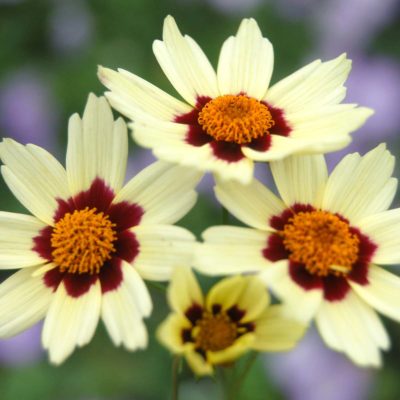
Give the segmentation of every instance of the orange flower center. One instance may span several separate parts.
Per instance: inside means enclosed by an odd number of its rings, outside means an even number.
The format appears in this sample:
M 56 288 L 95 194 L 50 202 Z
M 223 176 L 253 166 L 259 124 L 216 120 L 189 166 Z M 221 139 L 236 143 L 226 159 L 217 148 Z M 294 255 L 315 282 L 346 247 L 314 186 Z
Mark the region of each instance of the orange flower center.
M 216 315 L 206 312 L 205 312 L 200 320 L 197 321 L 196 326 L 195 342 L 196 346 L 206 351 L 218 351 L 226 348 L 233 344 L 237 336 L 237 327 L 225 313 L 220 313 Z
M 314 211 L 310 212 L 301 212 L 293 216 L 285 226 L 282 232 L 284 246 L 290 253 L 289 257 L 291 261 L 304 264 L 307 270 L 311 273 L 320 276 L 326 276 L 329 274 L 333 274 L 337 276 L 344 276 L 350 272 L 353 264 L 357 261 L 359 250 L 359 239 L 357 235 L 351 233 L 349 224 L 335 215 L 325 211 Z
M 198 122 L 207 133 L 219 141 L 226 141 L 241 144 L 249 143 L 254 139 L 264 136 L 275 123 L 267 106 L 255 99 L 242 95 L 222 95 L 208 102 L 199 113 Z
M 105 261 L 111 258 L 111 254 L 115 251 L 114 243 L 117 238 L 114 228 L 115 226 L 103 212 L 98 213 L 96 208 L 86 208 L 82 210 L 76 210 L 72 213 L 66 213 L 63 218 L 56 223 L 51 237 L 52 255 L 54 263 L 59 267 L 61 272 L 66 271 L 70 273 L 88 273 L 93 274 L 99 272 Z

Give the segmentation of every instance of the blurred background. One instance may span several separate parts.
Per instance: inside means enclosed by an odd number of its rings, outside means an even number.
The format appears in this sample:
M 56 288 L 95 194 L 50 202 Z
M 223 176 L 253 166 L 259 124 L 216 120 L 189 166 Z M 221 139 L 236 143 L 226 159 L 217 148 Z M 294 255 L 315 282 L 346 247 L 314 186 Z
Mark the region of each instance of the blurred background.
M 0 0 L 0 136 L 41 145 L 64 160 L 68 117 L 75 112 L 82 112 L 89 90 L 101 95 L 103 89 L 95 76 L 98 63 L 113 68 L 122 67 L 139 75 L 173 94 L 173 90 L 159 68 L 151 49 L 152 41 L 161 37 L 162 21 L 167 14 L 173 14 L 183 32 L 197 40 L 215 66 L 222 41 L 236 31 L 241 18 L 250 16 L 256 18 L 263 32 L 274 44 L 275 56 L 274 82 L 315 58 L 330 59 L 345 51 L 353 61 L 353 69 L 349 78 L 347 102 L 355 102 L 375 109 L 375 115 L 356 133 L 350 150 L 364 152 L 383 141 L 387 142 L 392 152 L 399 156 L 400 144 L 400 0 L 77 0 L 76 0 Z M 0 400 L 67 399 L 89 400 L 112 399 L 164 400 L 169 398 L 171 375 L 171 356 L 151 337 L 150 347 L 145 351 L 130 353 L 114 348 L 101 325 L 98 329 L 95 338 L 87 347 L 77 351 L 60 367 L 51 367 L 40 347 L 40 325 L 12 339 L 0 341 Z M 268 355 L 260 357 L 251 372 L 239 397 L 244 400 L 365 400 L 395 400 L 400 398 L 400 325 L 384 320 L 393 342 L 391 351 L 384 355 L 384 368 L 380 370 L 358 369 L 342 356 L 325 348 L 312 329 L 295 351 L 287 354 Z M 213 200 L 210 178 L 202 183 L 200 200 L 195 209 L 180 223 L 199 235 L 207 226 L 220 223 L 222 214 Z M 181 374 L 181 399 L 197 400 L 219 398 L 219 386 L 211 379 L 194 380 L 186 367 Z M 152 155 L 131 143 L 132 148 L 128 174 L 129 178 L 153 160 Z M 148 323 L 150 335 L 167 313 L 164 294 L 150 288 L 156 308 Z M 0 210 L 24 212 L 1 181 Z M 269 180 L 266 166 L 260 165 L 257 172 L 262 179 Z M 328 156 L 332 165 L 350 149 Z M 0 280 L 5 279 L 8 273 L 1 273 Z M 399 206 L 399 197 L 394 205 Z

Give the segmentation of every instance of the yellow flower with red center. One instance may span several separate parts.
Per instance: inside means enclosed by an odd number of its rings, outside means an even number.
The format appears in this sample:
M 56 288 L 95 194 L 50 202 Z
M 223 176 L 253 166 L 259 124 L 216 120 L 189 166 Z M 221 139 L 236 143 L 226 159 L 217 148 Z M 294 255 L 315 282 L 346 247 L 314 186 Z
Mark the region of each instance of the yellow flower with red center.
M 101 317 L 114 344 L 133 350 L 147 346 L 147 333 L 143 320 L 152 312 L 152 303 L 143 279 L 162 281 L 168 280 L 175 265 L 190 265 L 195 238 L 189 231 L 172 225 L 189 211 L 196 201 L 195 187 L 201 175 L 195 171 L 163 162 L 154 163 L 123 185 L 128 152 L 128 141 L 126 125 L 121 119 L 114 121 L 111 110 L 105 99 L 90 95 L 82 119 L 76 114 L 70 118 L 66 168 L 42 148 L 32 145 L 24 146 L 10 139 L 4 139 L 0 146 L 0 155 L 4 164 L 0 170 L 11 191 L 34 216 L 0 212 L 0 269 L 21 269 L 0 285 L 0 337 L 5 338 L 17 334 L 44 318 L 42 341 L 53 363 L 60 364 L 77 348 L 90 342 Z
M 185 102 L 178 100 L 137 76 L 122 69 L 115 71 L 100 66 L 99 78 L 109 90 L 106 95 L 112 106 L 132 121 L 133 136 L 140 145 L 151 149 L 158 158 L 212 172 L 224 179 L 234 179 L 246 184 L 253 178 L 254 161 L 272 161 L 297 153 L 324 153 L 344 148 L 351 140 L 349 133 L 359 128 L 372 113 L 370 109 L 358 107 L 354 104 L 342 104 L 346 90 L 344 85 L 351 68 L 351 63 L 344 54 L 328 62 L 316 60 L 271 86 L 274 57 L 272 45 L 262 34 L 255 20 L 246 18 L 241 22 L 237 34 L 228 38 L 222 46 L 216 72 L 199 46 L 191 37 L 182 35 L 172 17 L 165 18 L 162 41 L 156 40 L 153 46 L 154 53 L 164 73 Z
M 203 234 L 205 242 L 199 245 L 194 264 L 203 273 L 214 275 L 256 272 L 280 299 L 288 305 L 294 317 L 303 321 L 315 320 L 317 328 L 327 345 L 336 350 L 343 352 L 357 364 L 363 366 L 379 366 L 381 362 L 381 349 L 388 349 L 390 343 L 386 332 L 375 310 L 400 322 L 400 278 L 377 265 L 400 264 L 400 208 L 388 210 L 396 192 L 397 179 L 393 178 L 394 158 L 386 149 L 385 145 L 381 145 L 362 157 L 357 153 L 347 155 L 336 167 L 329 176 L 324 158 L 320 155 L 306 156 L 296 156 L 271 163 L 271 170 L 281 199 L 256 180 L 247 185 L 231 182 L 218 182 L 215 189 L 217 197 L 224 207 L 250 228 L 222 226 L 209 228 Z
M 189 268 L 181 268 L 174 273 L 168 292 L 168 299 L 172 312 L 160 326 L 157 334 L 159 339 L 171 352 L 184 356 L 192 369 L 198 375 L 212 374 L 215 366 L 232 362 L 249 350 L 262 351 L 280 351 L 292 349 L 301 337 L 306 326 L 285 317 L 281 305 L 270 305 L 269 295 L 262 281 L 253 276 L 237 276 L 225 279 L 214 285 L 208 294 L 204 297 L 194 275 Z

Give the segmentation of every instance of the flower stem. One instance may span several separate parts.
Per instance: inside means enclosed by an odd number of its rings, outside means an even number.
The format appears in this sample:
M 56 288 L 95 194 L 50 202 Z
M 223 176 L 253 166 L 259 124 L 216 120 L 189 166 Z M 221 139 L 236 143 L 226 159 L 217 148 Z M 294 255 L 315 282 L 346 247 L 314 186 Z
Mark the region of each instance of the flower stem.
M 157 282 L 151 281 L 146 281 L 148 285 L 164 293 L 165 293 L 166 289 L 166 287 L 164 285 Z
M 173 359 L 172 368 L 172 400 L 178 400 L 179 398 L 179 374 L 181 358 L 179 356 L 175 356 Z
M 222 207 L 222 224 L 225 225 L 229 224 L 229 214 L 228 210 L 224 207 Z
M 258 352 L 253 352 L 248 358 L 246 363 L 243 369 L 237 378 L 233 383 L 229 391 L 228 400 L 236 400 L 238 395 L 239 397 L 241 387 L 246 378 L 248 374 L 255 362 L 257 358 L 258 354 Z

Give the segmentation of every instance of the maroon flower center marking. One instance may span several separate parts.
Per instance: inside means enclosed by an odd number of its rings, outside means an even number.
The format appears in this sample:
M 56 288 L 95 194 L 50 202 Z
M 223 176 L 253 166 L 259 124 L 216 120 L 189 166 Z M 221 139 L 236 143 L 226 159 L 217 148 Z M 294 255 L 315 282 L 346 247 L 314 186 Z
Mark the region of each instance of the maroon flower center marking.
M 175 122 L 189 125 L 186 142 L 196 147 L 202 146 L 209 143 L 215 156 L 227 162 L 237 162 L 244 158 L 241 147 L 246 146 L 258 151 L 267 151 L 271 144 L 271 134 L 285 136 L 290 135 L 291 129 L 285 118 L 283 110 L 274 107 L 263 101 L 258 101 L 243 94 L 237 95 L 225 95 L 212 99 L 208 97 L 198 97 L 196 107 L 190 112 L 176 117 Z
M 181 332 L 181 336 L 183 343 L 189 342 L 193 342 L 195 346 L 195 350 L 207 360 L 207 351 L 220 351 L 234 344 L 237 338 L 249 332 L 253 331 L 255 327 L 252 323 L 242 323 L 241 321 L 245 314 L 245 311 L 240 309 L 236 306 L 232 306 L 227 310 L 223 310 L 221 304 L 214 304 L 209 311 L 197 304 L 193 304 L 186 310 L 185 315 L 192 325 L 191 328 L 184 328 Z
M 71 297 L 79 297 L 88 291 L 92 285 L 99 279 L 103 293 L 117 289 L 122 281 L 123 277 L 121 264 L 123 260 L 131 263 L 139 253 L 139 244 L 135 235 L 128 229 L 140 223 L 143 213 L 142 207 L 126 202 L 111 204 L 115 194 L 101 179 L 97 178 L 88 190 L 82 192 L 66 201 L 62 200 L 58 201 L 59 206 L 55 213 L 55 227 L 45 227 L 34 240 L 34 250 L 43 258 L 55 264 L 55 268 L 47 272 L 43 278 L 46 285 L 55 291 L 62 280 L 68 293 Z
M 284 211 L 281 215 L 272 217 L 269 224 L 278 231 L 269 237 L 267 245 L 263 252 L 264 257 L 271 261 L 276 261 L 284 259 L 289 259 L 289 272 L 292 279 L 306 290 L 317 289 L 323 290 L 325 299 L 331 301 L 343 300 L 350 289 L 349 280 L 364 285 L 368 284 L 368 266 L 377 247 L 370 239 L 356 228 L 351 226 L 348 221 L 340 215 L 318 210 L 310 205 L 296 204 L 292 208 Z

